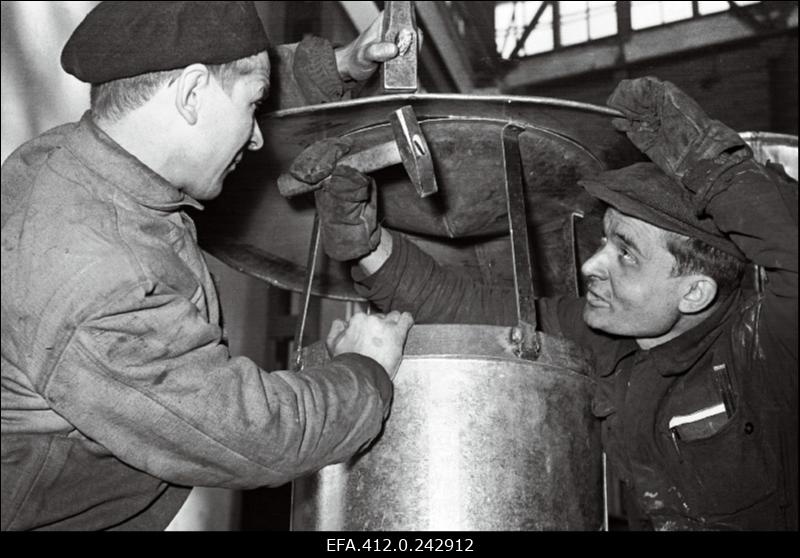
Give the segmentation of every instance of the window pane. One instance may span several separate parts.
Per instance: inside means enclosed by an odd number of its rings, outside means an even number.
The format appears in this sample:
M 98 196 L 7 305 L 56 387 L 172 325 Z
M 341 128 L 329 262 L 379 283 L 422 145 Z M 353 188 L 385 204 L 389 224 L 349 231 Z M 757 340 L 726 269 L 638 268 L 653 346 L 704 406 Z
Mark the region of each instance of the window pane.
M 633 1 L 631 4 L 631 24 L 633 29 L 640 29 L 657 25 L 663 23 L 660 2 L 642 1 Z
M 541 1 L 530 1 L 526 2 L 502 2 L 495 5 L 495 23 L 497 48 L 503 58 L 508 58 L 519 40 L 528 24 L 532 21 L 542 3 Z M 528 55 L 535 52 L 544 52 L 553 48 L 552 18 L 552 9 L 548 6 L 539 18 L 537 25 L 526 41 L 525 45 L 519 52 L 520 56 Z
M 729 5 L 727 1 L 698 1 L 698 12 L 703 15 L 725 11 L 729 9 Z
M 561 45 L 566 46 L 588 41 L 588 15 L 587 2 L 581 1 L 559 1 L 560 19 Z
M 561 44 L 566 46 L 588 41 L 588 29 L 587 22 L 584 18 L 577 21 L 566 21 L 562 20 L 561 33 Z
M 677 21 L 693 17 L 691 1 L 670 1 L 668 2 L 661 2 L 663 13 L 665 23 Z
M 593 39 L 610 36 L 617 33 L 617 23 L 616 12 L 612 4 L 611 9 L 599 10 L 596 15 L 591 15 L 589 22 L 590 28 L 590 38 Z
M 512 2 L 502 2 L 495 5 L 495 30 L 497 50 L 504 58 L 508 57 L 515 42 L 513 39 L 513 31 L 510 27 L 512 24 L 512 20 L 514 13 L 514 6 Z
M 554 43 L 552 26 L 547 26 L 541 27 L 537 26 L 537 28 L 528 38 L 525 43 L 524 49 L 521 54 L 528 55 L 550 51 L 554 49 Z
M 587 8 L 587 1 L 560 1 L 559 4 L 559 10 L 562 17 L 566 15 L 574 14 L 578 13 L 582 14 L 586 12 Z

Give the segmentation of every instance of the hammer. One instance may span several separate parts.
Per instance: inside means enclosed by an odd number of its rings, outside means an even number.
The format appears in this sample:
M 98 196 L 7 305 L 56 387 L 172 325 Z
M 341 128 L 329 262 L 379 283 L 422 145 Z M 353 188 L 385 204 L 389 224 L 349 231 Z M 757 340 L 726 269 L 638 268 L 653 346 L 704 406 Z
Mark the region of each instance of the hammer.
M 377 145 L 355 153 L 350 153 L 339 160 L 340 164 L 349 166 L 363 173 L 367 173 L 401 163 L 403 164 L 416 190 L 419 197 L 423 198 L 437 192 L 438 188 L 434 174 L 431 154 L 412 107 L 408 104 L 395 111 L 389 117 L 393 133 L 394 140 Z M 322 185 L 322 181 L 312 184 L 300 181 L 287 172 L 280 175 L 278 179 L 278 188 L 283 197 L 290 197 L 319 189 Z

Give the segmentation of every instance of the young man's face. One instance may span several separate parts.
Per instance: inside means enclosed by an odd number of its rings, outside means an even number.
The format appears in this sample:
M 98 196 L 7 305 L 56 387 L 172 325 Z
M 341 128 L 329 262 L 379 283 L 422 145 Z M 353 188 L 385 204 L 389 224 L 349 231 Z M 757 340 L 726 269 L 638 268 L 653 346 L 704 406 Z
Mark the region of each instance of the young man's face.
M 212 78 L 211 90 L 209 95 L 204 96 L 203 102 L 209 103 L 202 112 L 201 140 L 195 153 L 190 154 L 195 166 L 194 177 L 189 188 L 185 189 L 188 194 L 199 200 L 211 200 L 221 193 L 224 179 L 234 170 L 243 157 L 245 149 L 258 150 L 263 146 L 263 136 L 254 115 L 262 100 L 266 98 L 269 88 L 269 63 L 266 61 L 266 68 L 238 77 L 229 95 L 224 91 L 221 84 Z
M 653 341 L 668 335 L 681 316 L 678 305 L 685 287 L 682 277 L 673 277 L 671 272 L 676 261 L 666 248 L 665 232 L 657 227 L 609 208 L 604 215 L 604 233 L 603 246 L 583 265 L 581 270 L 587 281 L 587 293 L 583 316 L 585 321 L 590 327 L 610 333 Z

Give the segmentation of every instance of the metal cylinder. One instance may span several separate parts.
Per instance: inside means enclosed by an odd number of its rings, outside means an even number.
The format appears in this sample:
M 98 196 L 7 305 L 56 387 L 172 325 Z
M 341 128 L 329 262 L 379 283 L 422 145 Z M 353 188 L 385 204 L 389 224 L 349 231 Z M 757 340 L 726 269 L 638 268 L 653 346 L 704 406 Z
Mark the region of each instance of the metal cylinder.
M 575 346 L 562 339 L 541 335 L 542 351 L 536 362 L 516 357 L 511 327 L 472 325 L 418 325 L 411 328 L 404 359 L 394 380 L 395 394 L 391 413 L 380 436 L 369 448 L 345 463 L 330 466 L 293 483 L 292 530 L 599 530 L 603 523 L 602 462 L 597 422 L 590 414 L 592 386 L 587 360 Z M 307 349 L 307 364 L 321 364 L 327 357 L 324 347 L 315 344 Z

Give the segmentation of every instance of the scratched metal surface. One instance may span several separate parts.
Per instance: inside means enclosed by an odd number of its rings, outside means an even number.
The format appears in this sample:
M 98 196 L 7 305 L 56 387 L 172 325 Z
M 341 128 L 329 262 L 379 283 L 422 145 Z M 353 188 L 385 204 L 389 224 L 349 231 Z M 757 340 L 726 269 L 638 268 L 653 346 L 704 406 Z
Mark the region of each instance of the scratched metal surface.
M 510 328 L 494 326 L 427 325 L 412 327 L 406 349 L 406 355 L 396 377 L 393 409 L 382 434 L 365 452 L 345 463 L 331 466 L 294 482 L 292 530 L 600 530 L 603 519 L 602 468 L 598 424 L 589 411 L 592 380 L 587 375 L 588 363 L 572 344 L 544 335 L 542 356 L 535 363 L 514 357 L 509 339 Z M 327 357 L 319 345 L 309 348 L 309 363 L 321 363 Z

